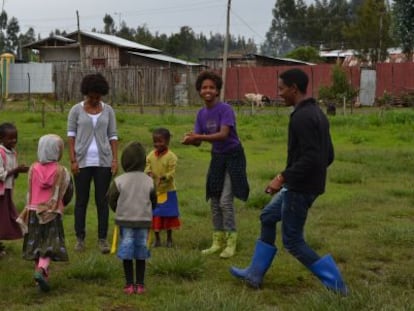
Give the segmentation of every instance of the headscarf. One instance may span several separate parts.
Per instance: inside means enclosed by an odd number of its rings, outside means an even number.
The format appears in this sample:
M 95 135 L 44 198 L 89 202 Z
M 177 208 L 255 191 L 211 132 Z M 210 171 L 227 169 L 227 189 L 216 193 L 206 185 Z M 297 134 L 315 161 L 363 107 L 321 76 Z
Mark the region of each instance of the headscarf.
M 38 161 L 43 164 L 46 163 L 59 161 L 62 155 L 63 147 L 63 142 L 62 138 L 55 134 L 48 134 L 43 136 L 39 139 L 38 148 Z

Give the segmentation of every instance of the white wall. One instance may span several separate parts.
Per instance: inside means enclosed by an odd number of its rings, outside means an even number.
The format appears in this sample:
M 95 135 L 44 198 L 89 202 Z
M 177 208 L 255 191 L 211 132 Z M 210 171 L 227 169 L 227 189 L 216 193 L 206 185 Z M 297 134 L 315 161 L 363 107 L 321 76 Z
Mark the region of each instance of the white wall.
M 39 94 L 46 93 L 54 93 L 55 89 L 53 78 L 53 65 L 50 63 L 26 63 L 22 64 L 18 63 L 11 63 L 10 66 L 10 74 L 8 94 L 25 94 L 29 92 L 29 75 L 30 77 L 30 92 Z
M 360 88 L 359 93 L 359 98 L 361 105 L 366 106 L 373 106 L 375 102 L 376 84 L 376 70 L 363 68 L 362 70 L 361 68 Z

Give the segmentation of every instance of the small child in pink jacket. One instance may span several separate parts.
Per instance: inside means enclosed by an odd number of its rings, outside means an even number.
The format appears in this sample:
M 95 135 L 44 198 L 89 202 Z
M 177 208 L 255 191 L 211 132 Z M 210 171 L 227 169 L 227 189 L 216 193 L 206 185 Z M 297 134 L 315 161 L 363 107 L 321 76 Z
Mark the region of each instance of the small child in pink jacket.
M 63 140 L 58 136 L 53 134 L 49 134 L 41 137 L 38 144 L 38 161 L 31 165 L 29 172 L 28 185 L 27 205 L 22 213 L 19 217 L 19 222 L 27 231 L 24 237 L 23 252 L 23 258 L 27 260 L 31 260 L 35 261 L 35 267 L 34 278 L 41 291 L 49 291 L 50 287 L 48 281 L 50 261 L 68 261 L 68 256 L 65 244 L 63 224 L 62 219 L 64 206 L 69 203 L 73 193 L 73 188 L 69 172 L 57 162 L 62 158 L 63 144 Z

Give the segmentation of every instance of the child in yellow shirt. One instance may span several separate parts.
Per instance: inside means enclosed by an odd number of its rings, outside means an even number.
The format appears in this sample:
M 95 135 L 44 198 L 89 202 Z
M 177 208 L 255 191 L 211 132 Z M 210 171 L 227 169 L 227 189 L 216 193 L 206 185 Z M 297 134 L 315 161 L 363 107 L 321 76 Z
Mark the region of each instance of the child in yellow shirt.
M 173 243 L 172 238 L 172 230 L 180 228 L 179 210 L 175 182 L 175 172 L 177 161 L 177 156 L 168 148 L 171 136 L 169 130 L 165 128 L 158 128 L 153 131 L 153 143 L 154 149 L 147 155 L 145 172 L 152 177 L 155 183 L 158 195 L 157 202 L 157 206 L 153 211 L 153 217 L 152 228 L 155 234 L 155 241 L 153 246 L 157 247 L 161 246 L 160 235 L 160 231 L 167 230 L 167 247 L 172 247 Z

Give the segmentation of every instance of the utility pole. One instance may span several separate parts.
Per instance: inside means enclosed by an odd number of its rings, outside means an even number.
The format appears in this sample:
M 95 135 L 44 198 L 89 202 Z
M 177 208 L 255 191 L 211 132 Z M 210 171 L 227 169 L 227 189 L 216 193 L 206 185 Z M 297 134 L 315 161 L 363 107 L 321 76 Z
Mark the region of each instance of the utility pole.
M 222 77 L 223 83 L 220 96 L 220 101 L 224 101 L 226 82 L 226 72 L 227 68 L 228 48 L 230 32 L 229 30 L 230 26 L 230 18 L 231 0 L 228 0 L 227 10 L 226 27 L 226 33 L 224 43 L 223 61 L 222 68 Z
M 121 18 L 122 12 L 114 12 L 115 15 L 118 15 L 118 30 L 121 30 Z
M 80 67 L 82 71 L 84 66 L 84 61 L 82 45 L 81 36 L 80 24 L 79 19 L 79 15 L 78 10 L 76 10 L 77 20 L 78 38 L 79 47 L 80 57 Z

